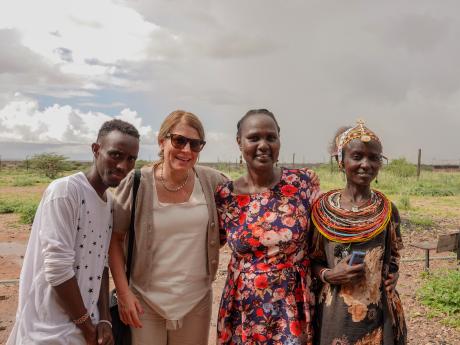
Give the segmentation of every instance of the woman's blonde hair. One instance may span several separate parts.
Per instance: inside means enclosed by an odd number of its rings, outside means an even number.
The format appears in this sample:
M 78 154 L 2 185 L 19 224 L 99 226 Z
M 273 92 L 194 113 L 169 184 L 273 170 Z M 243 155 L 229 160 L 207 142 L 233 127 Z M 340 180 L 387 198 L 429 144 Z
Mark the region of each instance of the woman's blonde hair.
M 197 116 L 193 113 L 182 110 L 175 110 L 168 115 L 163 122 L 160 128 L 158 135 L 158 143 L 160 146 L 160 141 L 166 139 L 166 136 L 171 133 L 174 127 L 181 122 L 182 122 L 196 130 L 201 140 L 205 140 L 205 135 L 204 128 L 201 122 Z M 165 159 L 163 150 L 160 150 L 159 155 L 161 160 Z

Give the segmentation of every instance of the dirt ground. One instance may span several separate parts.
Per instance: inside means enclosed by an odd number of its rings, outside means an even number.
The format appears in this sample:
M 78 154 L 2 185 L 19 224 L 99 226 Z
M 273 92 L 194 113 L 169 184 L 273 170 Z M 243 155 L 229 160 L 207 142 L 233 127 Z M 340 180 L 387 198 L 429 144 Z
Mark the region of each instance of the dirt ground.
M 404 305 L 409 331 L 409 345 L 427 344 L 451 345 L 460 344 L 460 331 L 444 326 L 439 318 L 429 318 L 427 308 L 421 305 L 416 299 L 415 292 L 421 283 L 421 273 L 423 269 L 424 262 L 407 262 L 403 261 L 400 268 L 401 273 L 398 288 Z M 0 281 L 15 280 L 19 278 L 20 269 L 29 233 L 29 226 L 18 225 L 18 215 L 0 215 Z M 436 239 L 437 234 L 443 233 L 460 228 L 460 219 L 448 221 L 439 220 L 436 224 L 436 229 L 416 230 L 412 231 L 406 230 L 403 234 L 405 249 L 402 253 L 403 260 L 423 257 L 423 252 L 411 246 L 415 241 Z M 17 295 L 18 287 L 17 283 L 6 284 L 0 282 L 0 345 L 5 343 L 13 322 L 17 304 Z M 214 344 L 216 332 L 216 313 L 222 289 L 225 282 L 226 268 L 230 253 L 226 246 L 221 253 L 221 260 L 217 279 L 214 284 L 213 313 L 209 344 Z M 456 263 L 452 260 L 433 260 L 430 267 L 434 270 L 444 267 L 456 267 Z M 445 253 L 439 254 L 433 253 L 431 257 L 451 255 Z

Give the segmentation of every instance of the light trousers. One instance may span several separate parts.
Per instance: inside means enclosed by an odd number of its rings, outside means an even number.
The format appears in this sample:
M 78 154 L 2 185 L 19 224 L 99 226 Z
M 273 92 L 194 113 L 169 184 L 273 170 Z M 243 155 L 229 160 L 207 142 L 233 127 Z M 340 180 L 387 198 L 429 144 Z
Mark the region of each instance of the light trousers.
M 133 345 L 208 345 L 208 340 L 211 314 L 212 310 L 212 291 L 210 290 L 202 300 L 188 313 L 184 316 L 181 328 L 174 330 L 168 330 L 166 327 L 166 319 L 157 313 L 140 298 L 139 299 L 144 312 L 140 317 L 143 328 L 131 328 L 132 334 L 132 341 Z

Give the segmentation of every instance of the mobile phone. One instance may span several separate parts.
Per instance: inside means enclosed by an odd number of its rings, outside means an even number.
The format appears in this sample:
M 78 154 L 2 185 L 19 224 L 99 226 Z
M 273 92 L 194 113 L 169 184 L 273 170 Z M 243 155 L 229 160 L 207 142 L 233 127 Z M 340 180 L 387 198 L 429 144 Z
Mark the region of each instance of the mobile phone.
M 361 251 L 353 251 L 352 254 L 351 259 L 350 257 L 349 264 L 350 266 L 360 264 L 364 262 L 364 260 L 366 253 Z

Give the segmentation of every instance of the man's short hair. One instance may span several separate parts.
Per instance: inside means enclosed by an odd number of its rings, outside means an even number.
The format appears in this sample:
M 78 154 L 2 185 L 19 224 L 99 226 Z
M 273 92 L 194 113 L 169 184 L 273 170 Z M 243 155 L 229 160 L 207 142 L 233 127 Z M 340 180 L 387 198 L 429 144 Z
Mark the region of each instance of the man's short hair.
M 131 124 L 127 122 L 123 121 L 119 119 L 112 119 L 114 120 L 107 121 L 102 125 L 98 133 L 97 140 L 98 141 L 103 137 L 110 133 L 111 132 L 116 130 L 124 134 L 126 134 L 134 137 L 138 139 L 140 138 L 140 136 L 138 130 Z

